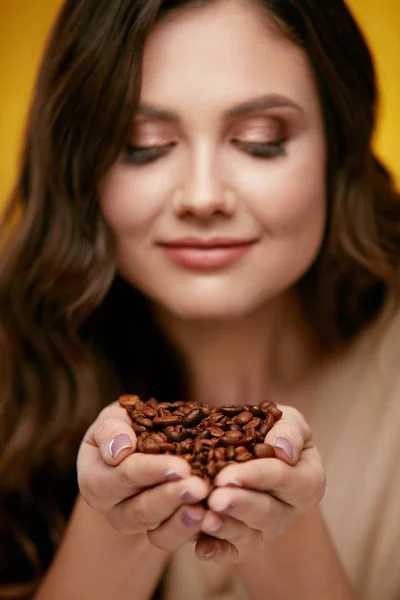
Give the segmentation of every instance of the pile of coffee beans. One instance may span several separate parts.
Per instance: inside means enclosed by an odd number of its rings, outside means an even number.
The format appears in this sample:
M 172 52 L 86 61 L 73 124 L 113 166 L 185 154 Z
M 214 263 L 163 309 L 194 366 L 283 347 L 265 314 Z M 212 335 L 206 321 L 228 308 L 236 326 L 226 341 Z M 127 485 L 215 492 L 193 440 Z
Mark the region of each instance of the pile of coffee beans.
M 274 449 L 268 444 L 264 443 L 264 438 L 275 422 L 281 418 L 282 412 L 271 402 L 265 401 L 258 405 L 230 405 L 215 407 L 180 401 L 170 402 L 159 402 L 153 398 L 143 402 L 138 396 L 124 395 L 119 399 L 120 405 L 126 409 L 132 420 L 132 427 L 138 437 L 137 451 L 145 453 L 154 454 L 166 453 L 180 456 L 190 464 L 193 474 L 212 481 L 218 472 L 227 465 L 259 458 L 274 457 Z

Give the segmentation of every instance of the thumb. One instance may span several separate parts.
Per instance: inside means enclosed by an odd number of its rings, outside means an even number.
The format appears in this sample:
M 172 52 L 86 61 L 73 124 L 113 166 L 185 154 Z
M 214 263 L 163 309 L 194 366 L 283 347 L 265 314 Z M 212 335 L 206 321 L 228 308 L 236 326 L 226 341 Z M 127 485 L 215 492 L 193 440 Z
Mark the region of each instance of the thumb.
M 118 403 L 114 403 L 103 410 L 94 424 L 88 433 L 88 442 L 97 447 L 100 451 L 101 457 L 106 464 L 112 466 L 116 466 L 122 462 L 125 458 L 136 451 L 137 443 L 137 437 L 132 428 L 130 419 L 125 409 L 121 407 Z
M 308 448 L 312 446 L 312 436 L 310 427 L 301 413 L 293 407 L 280 405 L 279 407 L 283 414 L 280 420 L 276 422 L 266 436 L 265 441 L 273 447 L 276 457 L 291 465 L 296 464 L 303 449 Z

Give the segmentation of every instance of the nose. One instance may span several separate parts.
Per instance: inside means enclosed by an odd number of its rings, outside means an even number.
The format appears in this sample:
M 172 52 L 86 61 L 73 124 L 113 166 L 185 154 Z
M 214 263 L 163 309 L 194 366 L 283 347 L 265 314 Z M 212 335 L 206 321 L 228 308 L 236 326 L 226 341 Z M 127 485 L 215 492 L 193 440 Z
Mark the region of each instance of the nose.
M 217 215 L 228 217 L 234 213 L 235 209 L 235 199 L 232 190 L 225 188 L 221 183 L 221 176 L 215 155 L 209 148 L 203 147 L 197 150 L 193 158 L 190 170 L 184 184 L 180 189 L 175 198 L 175 209 L 178 216 L 181 217 L 190 216 L 202 219 L 209 219 Z

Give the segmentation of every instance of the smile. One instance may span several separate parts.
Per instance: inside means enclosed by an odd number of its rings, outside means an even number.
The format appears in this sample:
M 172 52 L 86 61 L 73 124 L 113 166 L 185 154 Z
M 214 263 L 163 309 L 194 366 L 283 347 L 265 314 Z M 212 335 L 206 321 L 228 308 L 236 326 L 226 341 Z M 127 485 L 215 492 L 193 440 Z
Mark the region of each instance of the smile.
M 223 239 L 218 239 L 205 241 L 197 240 L 185 239 L 168 243 L 158 244 L 171 261 L 182 266 L 206 270 L 225 267 L 237 261 L 245 255 L 255 244 L 255 240 L 246 241 L 242 241 Z

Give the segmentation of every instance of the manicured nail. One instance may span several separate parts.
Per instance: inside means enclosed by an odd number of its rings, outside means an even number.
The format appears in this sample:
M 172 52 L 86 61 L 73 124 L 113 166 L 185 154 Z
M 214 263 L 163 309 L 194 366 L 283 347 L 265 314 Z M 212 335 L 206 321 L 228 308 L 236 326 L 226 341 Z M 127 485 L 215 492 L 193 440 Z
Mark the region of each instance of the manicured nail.
M 181 491 L 180 497 L 181 501 L 185 504 L 195 504 L 201 501 L 200 500 L 200 499 L 194 496 L 190 491 L 186 490 L 182 492 Z
M 277 437 L 274 442 L 274 447 L 281 449 L 287 454 L 289 458 L 293 458 L 294 454 L 294 450 L 293 446 L 289 440 L 285 438 L 281 437 Z
M 193 515 L 189 513 L 186 511 L 184 511 L 181 516 L 181 523 L 187 527 L 191 527 L 197 524 L 202 520 L 202 516 Z
M 206 530 L 209 533 L 215 533 L 221 529 L 223 525 L 223 523 L 222 519 L 214 516 L 214 520 L 211 526 L 207 527 Z
M 209 543 L 207 543 L 206 547 L 202 549 L 201 553 L 202 557 L 206 558 L 210 558 L 216 554 L 216 550 L 215 545 L 211 540 Z
M 118 435 L 112 439 L 109 445 L 109 452 L 112 457 L 115 458 L 125 449 L 132 448 L 132 442 L 130 437 L 127 433 L 123 433 Z
M 235 479 L 233 479 L 224 484 L 224 487 L 232 487 L 241 488 L 243 487 L 241 483 L 237 480 Z
M 172 470 L 168 470 L 165 474 L 165 480 L 168 481 L 172 482 L 177 481 L 183 479 L 183 476 Z
M 234 507 L 234 504 L 230 502 L 228 504 L 224 505 L 221 505 L 223 506 L 215 511 L 217 512 L 227 514 L 233 511 Z

